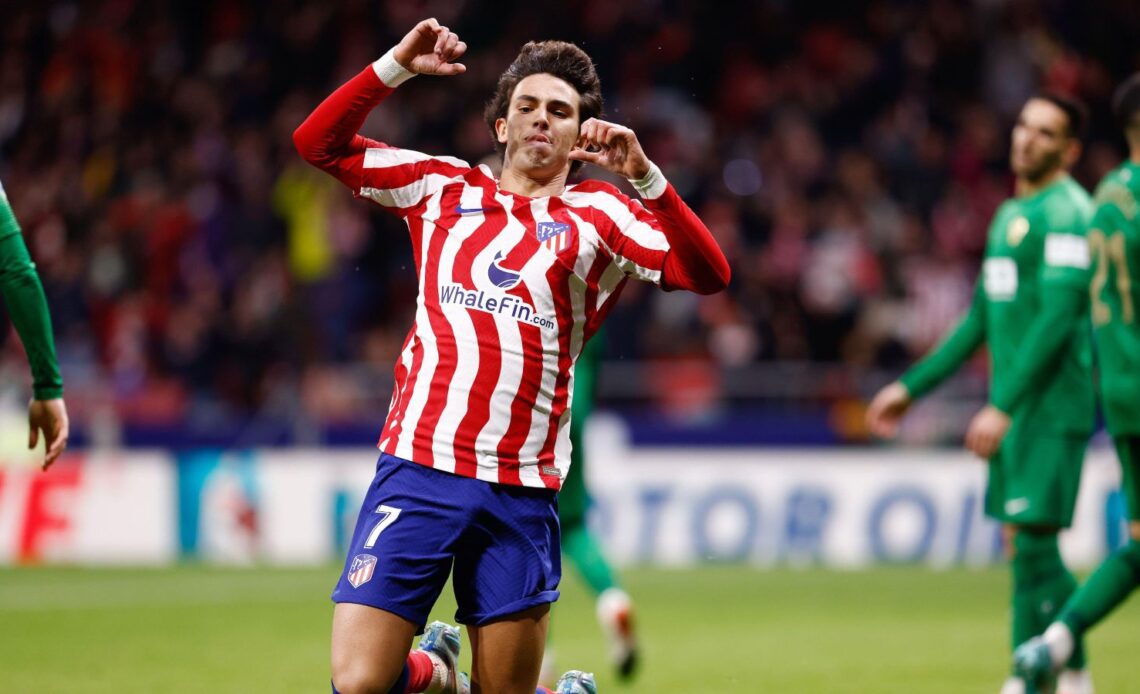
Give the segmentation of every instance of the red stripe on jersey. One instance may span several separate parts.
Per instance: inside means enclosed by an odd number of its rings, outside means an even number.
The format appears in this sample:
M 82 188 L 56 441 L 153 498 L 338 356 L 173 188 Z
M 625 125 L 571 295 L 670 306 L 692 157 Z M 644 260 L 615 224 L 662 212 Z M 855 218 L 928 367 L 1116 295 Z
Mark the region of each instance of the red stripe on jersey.
M 609 312 L 615 304 L 620 291 L 625 285 L 624 281 L 608 296 L 605 303 L 602 307 L 598 307 L 599 287 L 602 276 L 611 265 L 607 257 L 600 252 L 588 271 L 586 281 L 587 323 L 584 329 L 583 343 L 596 333 L 600 326 L 602 320 Z
M 412 350 L 412 363 L 403 386 L 398 380 L 395 387 L 400 389 L 400 395 L 396 408 L 389 413 L 385 428 L 390 439 L 386 452 L 395 455 L 397 441 L 404 428 L 409 402 L 418 382 L 424 359 L 424 348 L 418 337 L 416 326 L 413 324 L 405 341 L 405 350 L 410 343 Z M 407 217 L 413 252 L 413 258 L 417 259 L 417 275 L 421 273 L 422 262 L 423 220 L 418 217 Z
M 558 489 L 561 485 L 561 477 L 556 474 L 550 474 L 545 471 L 554 467 L 556 438 L 550 434 L 553 430 L 556 434 L 558 418 L 565 409 L 567 370 L 569 366 L 568 354 L 570 331 L 573 321 L 572 309 L 566 293 L 560 290 L 565 284 L 568 273 L 565 266 L 557 262 L 552 264 L 545 276 L 556 308 L 555 313 L 559 328 L 559 371 L 555 380 L 555 391 L 548 417 L 547 434 L 542 444 L 538 458 L 538 469 L 539 477 L 547 488 Z M 517 218 L 528 230 L 536 229 L 536 223 L 529 205 L 524 205 L 515 210 Z M 535 252 L 541 244 L 537 241 L 537 236 L 527 235 L 526 240 L 535 245 Z M 540 343 L 538 350 L 541 364 L 542 347 Z M 540 385 L 542 377 L 541 373 L 536 377 Z M 561 410 L 558 408 L 561 395 Z M 529 403 L 536 404 L 533 398 Z
M 541 388 L 544 371 L 544 351 L 540 328 L 534 325 L 519 323 L 518 327 L 522 349 L 522 371 L 516 396 L 512 402 L 510 422 L 497 448 L 497 453 L 500 461 L 500 482 L 510 484 L 520 484 L 519 467 L 520 454 L 529 437 L 533 415 Z M 517 219 L 529 232 L 534 227 L 529 205 L 522 205 L 514 210 Z M 516 287 L 518 296 L 528 304 L 534 305 L 533 296 L 524 283 Z M 537 237 L 527 234 L 519 244 L 531 243 L 534 252 L 538 247 Z
M 447 401 L 448 391 L 458 363 L 458 351 L 453 330 L 443 313 L 439 301 L 438 263 L 449 232 L 438 225 L 431 237 L 427 253 L 419 259 L 423 280 L 423 293 L 426 312 L 434 335 L 438 360 L 429 388 L 425 405 L 416 425 L 412 446 L 414 462 L 434 467 L 433 443 L 438 423 Z M 453 184 L 442 190 L 440 202 L 441 210 L 450 210 L 458 204 L 463 188 L 463 184 Z
M 397 360 L 394 369 L 394 381 L 393 392 L 388 415 L 381 433 L 378 445 L 382 444 L 398 430 L 399 414 L 406 405 L 406 397 L 411 391 L 406 388 L 410 369 L 404 365 L 403 356 L 416 333 L 413 327 L 407 335 L 400 351 L 400 356 Z M 418 350 L 413 359 L 412 371 L 416 368 L 415 357 L 422 357 L 422 350 Z
M 590 205 L 587 210 L 589 214 L 588 218 L 595 226 L 606 248 L 641 267 L 660 270 L 664 265 L 667 251 L 644 247 L 632 236 L 622 229 L 622 224 L 599 205 Z M 654 214 L 623 194 L 612 185 L 601 181 L 587 180 L 574 187 L 574 193 L 588 193 L 607 197 L 625 212 L 654 231 L 663 233 L 661 224 Z
M 598 307 L 599 285 L 602 275 L 611 265 L 609 257 L 603 253 L 597 253 L 584 278 L 585 290 L 583 299 L 585 323 L 583 329 L 582 346 L 598 329 L 602 318 L 612 307 L 620 289 L 624 286 L 624 282 L 618 285 L 618 289 L 608 297 L 606 305 L 599 312 Z M 551 198 L 550 209 L 551 216 L 571 224 L 575 231 L 571 249 L 564 254 L 559 255 L 560 260 L 565 259 L 569 264 L 569 271 L 574 273 L 580 251 L 581 237 L 576 224 L 570 214 L 572 212 L 579 216 L 592 211 L 568 206 L 560 198 Z
M 455 432 L 453 448 L 456 462 L 455 473 L 474 478 L 477 472 L 476 442 L 479 434 L 490 419 L 490 406 L 501 375 L 502 367 L 502 351 L 496 319 L 491 314 L 478 311 L 468 311 L 478 342 L 478 368 L 468 396 L 468 406 Z M 506 215 L 492 215 L 464 243 L 460 250 L 463 260 L 458 259 L 454 265 L 454 280 L 464 287 L 476 287 L 471 272 L 473 259 L 498 237 L 506 226 Z M 494 182 L 488 179 L 479 187 L 483 188 L 482 206 L 487 209 L 497 205 L 494 195 L 496 188 Z
M 561 484 L 561 477 L 553 475 L 547 475 L 544 470 L 554 466 L 556 447 L 560 421 L 567 408 L 569 395 L 568 383 L 572 364 L 571 353 L 571 338 L 574 321 L 573 308 L 568 292 L 552 291 L 559 328 L 559 355 L 558 370 L 546 439 L 539 456 L 539 473 L 548 488 L 558 489 Z M 547 279 L 551 287 L 564 286 L 569 280 L 569 273 L 563 265 L 555 263 L 547 272 Z

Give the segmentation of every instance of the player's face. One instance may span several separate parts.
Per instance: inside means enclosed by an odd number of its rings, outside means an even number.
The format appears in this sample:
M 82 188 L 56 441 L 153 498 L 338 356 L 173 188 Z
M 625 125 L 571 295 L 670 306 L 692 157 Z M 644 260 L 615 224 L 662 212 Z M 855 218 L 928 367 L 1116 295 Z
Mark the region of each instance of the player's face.
M 1068 119 L 1064 111 L 1051 102 L 1041 99 L 1031 99 L 1024 106 L 1013 130 L 1010 157 L 1010 168 L 1016 176 L 1031 181 L 1043 180 L 1061 168 L 1067 168 L 1075 161 L 1076 141 L 1070 135 L 1068 129 Z
M 535 176 L 556 175 L 569 165 L 568 155 L 579 136 L 579 94 L 570 84 L 549 74 L 543 73 L 529 76 L 520 81 L 513 92 L 506 116 L 495 121 L 498 140 L 506 145 L 505 167 L 526 171 Z

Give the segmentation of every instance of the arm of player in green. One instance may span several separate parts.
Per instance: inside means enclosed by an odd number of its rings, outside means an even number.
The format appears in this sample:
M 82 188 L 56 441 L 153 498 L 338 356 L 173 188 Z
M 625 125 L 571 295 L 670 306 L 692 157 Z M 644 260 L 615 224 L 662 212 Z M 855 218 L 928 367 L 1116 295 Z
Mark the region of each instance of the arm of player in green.
M 0 287 L 12 322 L 23 343 L 33 375 L 33 391 L 35 400 L 48 400 L 62 397 L 63 385 L 56 356 L 48 307 L 41 283 L 30 258 L 20 230 L 6 201 L 0 196 Z
M 900 382 L 905 386 L 913 399 L 921 397 L 935 388 L 956 371 L 982 344 L 986 338 L 985 319 L 985 299 L 979 280 L 971 306 L 959 323 L 943 340 L 935 349 L 910 369 L 900 378 Z
M 991 393 L 991 404 L 1007 414 L 1012 414 L 1028 393 L 1040 391 L 1055 372 L 1056 365 L 1073 333 L 1073 327 L 1082 317 L 1087 309 L 1088 295 L 1086 291 L 1067 285 L 1043 283 L 1041 289 L 1041 309 L 1029 327 L 1022 344 L 1032 347 L 1019 351 L 1023 357 L 1006 376 L 1001 385 Z

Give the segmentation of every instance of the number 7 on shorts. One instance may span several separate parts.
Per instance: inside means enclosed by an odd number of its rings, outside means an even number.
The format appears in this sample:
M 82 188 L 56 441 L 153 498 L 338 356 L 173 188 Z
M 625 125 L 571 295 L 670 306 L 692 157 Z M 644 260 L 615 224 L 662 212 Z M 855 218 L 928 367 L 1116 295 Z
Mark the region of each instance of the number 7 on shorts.
M 363 548 L 370 549 L 374 547 L 382 531 L 396 521 L 402 511 L 400 509 L 382 504 L 376 508 L 375 513 L 383 515 L 382 517 L 376 524 L 368 536 Z

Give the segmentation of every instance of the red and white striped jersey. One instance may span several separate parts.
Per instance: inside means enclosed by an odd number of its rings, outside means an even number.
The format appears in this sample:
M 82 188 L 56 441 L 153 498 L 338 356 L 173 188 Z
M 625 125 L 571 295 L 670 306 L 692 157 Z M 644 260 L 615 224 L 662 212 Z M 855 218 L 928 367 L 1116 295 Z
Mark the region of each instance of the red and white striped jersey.
M 529 198 L 500 190 L 486 166 L 472 168 L 463 161 L 370 143 L 359 163 L 357 195 L 370 199 L 402 217 L 410 230 L 419 283 L 417 314 L 396 366 L 394 394 L 378 447 L 389 454 L 460 475 L 506 484 L 559 489 L 570 460 L 569 424 L 574 361 L 629 277 L 659 283 L 668 244 L 654 215 L 607 183 L 592 181 L 571 185 L 559 197 Z
M 454 159 L 390 147 L 357 134 L 368 112 L 393 91 L 370 66 L 327 98 L 293 134 L 297 148 L 305 159 L 339 179 L 358 196 L 372 200 L 403 219 L 409 228 L 419 283 L 417 312 L 396 366 L 394 393 L 378 447 L 392 455 L 456 474 L 498 483 L 558 490 L 570 464 L 569 424 L 574 362 L 630 277 L 706 293 L 723 289 L 730 277 L 727 262 L 706 228 L 662 177 L 646 188 L 648 209 L 604 182 L 589 181 L 570 186 L 559 196 L 529 198 L 501 190 L 489 169 Z

